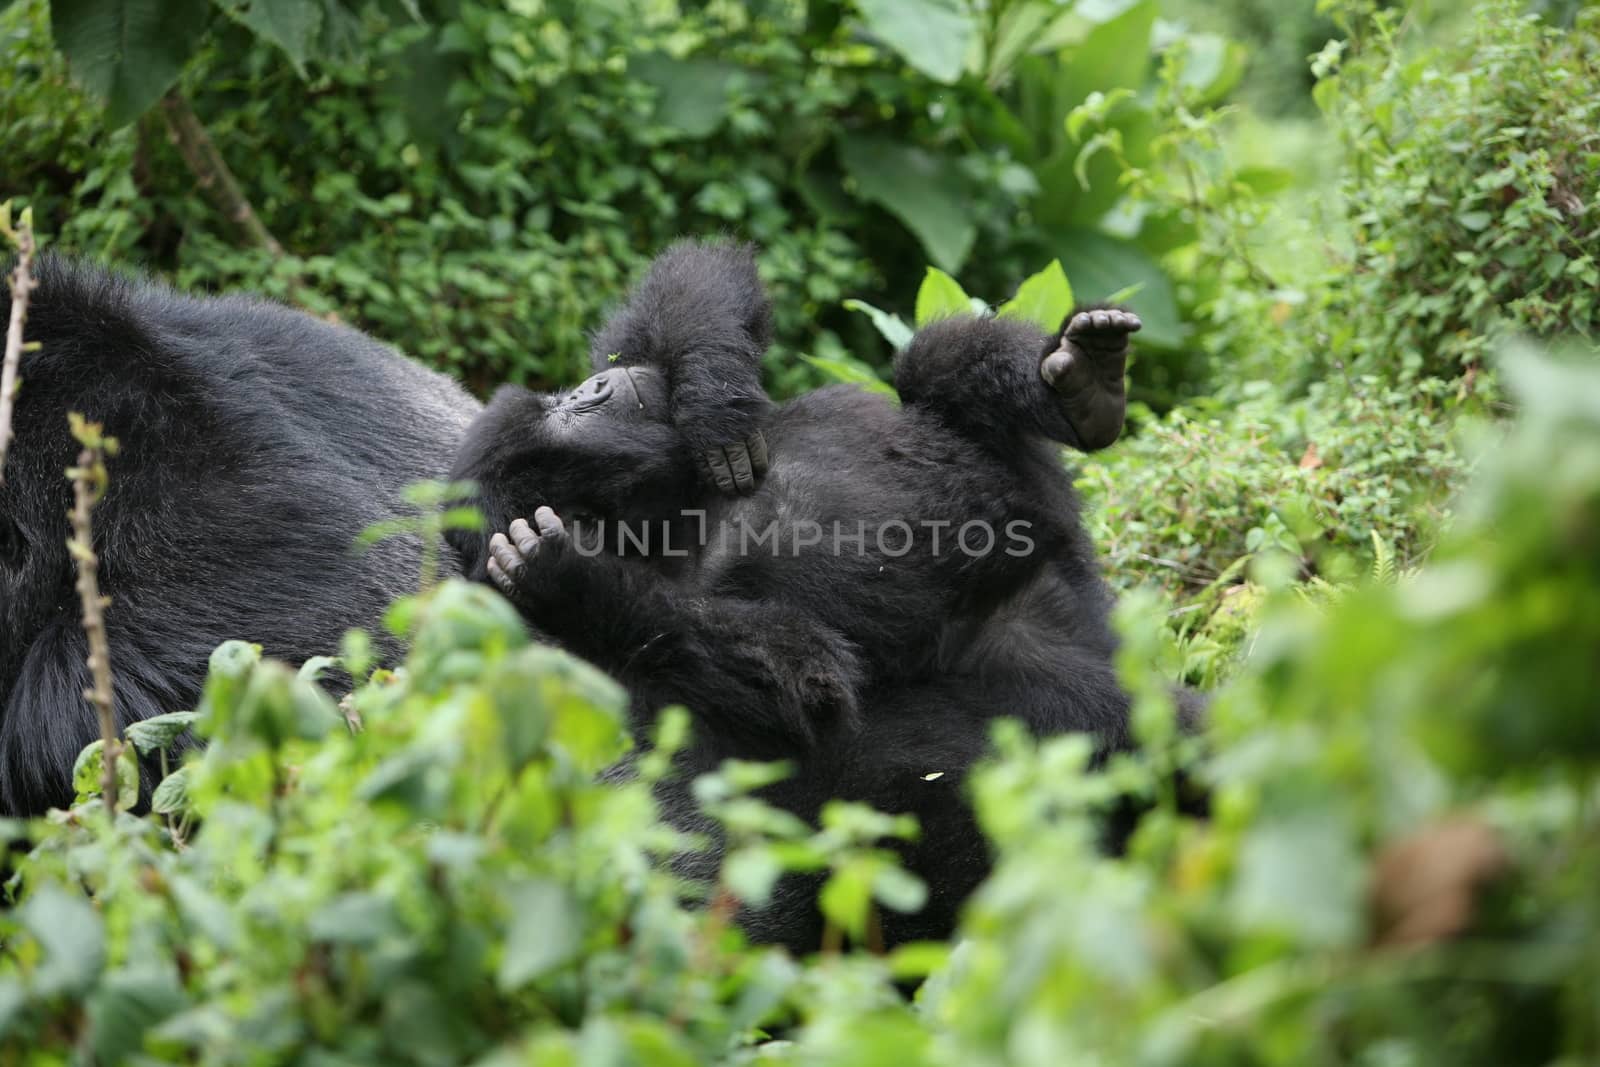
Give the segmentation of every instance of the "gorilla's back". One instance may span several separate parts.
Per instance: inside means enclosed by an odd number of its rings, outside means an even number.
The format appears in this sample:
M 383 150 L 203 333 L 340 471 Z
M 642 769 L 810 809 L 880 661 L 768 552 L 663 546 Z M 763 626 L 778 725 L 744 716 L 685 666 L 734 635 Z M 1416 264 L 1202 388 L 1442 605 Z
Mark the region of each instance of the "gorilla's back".
M 38 263 L 25 336 L 40 347 L 23 355 L 14 440 L 0 495 L 0 744 L 0 811 L 26 811 L 70 799 L 69 768 L 79 748 L 96 734 L 84 700 L 83 638 L 77 626 L 72 565 L 65 548 L 71 491 L 63 473 L 78 452 L 67 428 L 67 413 L 78 411 L 119 439 L 122 449 L 110 462 L 111 488 L 94 515 L 120 715 L 126 721 L 192 706 L 212 647 L 231 637 L 259 642 L 267 654 L 294 660 L 333 651 L 348 627 L 373 627 L 392 598 L 417 587 L 421 545 L 402 537 L 357 553 L 354 541 L 369 525 L 404 512 L 399 493 L 409 482 L 445 478 L 459 439 L 479 407 L 457 384 L 355 331 L 267 301 L 238 296 L 201 297 L 49 255 Z

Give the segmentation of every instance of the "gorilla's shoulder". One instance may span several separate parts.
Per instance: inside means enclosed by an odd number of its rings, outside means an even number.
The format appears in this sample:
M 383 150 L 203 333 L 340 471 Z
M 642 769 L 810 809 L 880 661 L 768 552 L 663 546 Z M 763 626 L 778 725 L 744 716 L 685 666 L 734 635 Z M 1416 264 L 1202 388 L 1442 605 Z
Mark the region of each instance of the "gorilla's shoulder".
M 109 268 L 87 260 L 47 252 L 39 257 L 34 272 L 37 284 L 30 301 L 26 336 L 40 345 L 25 358 L 24 372 L 36 383 L 53 378 L 59 386 L 94 389 L 97 383 L 116 382 L 123 393 L 139 387 L 164 395 L 194 394 L 246 406 L 297 394 L 296 406 L 338 406 L 377 413 L 403 396 L 432 416 L 426 421 L 463 424 L 475 414 L 478 405 L 449 378 L 421 366 L 356 329 L 257 296 L 189 294 L 144 274 Z M 0 310 L 9 311 L 10 289 L 1 285 Z

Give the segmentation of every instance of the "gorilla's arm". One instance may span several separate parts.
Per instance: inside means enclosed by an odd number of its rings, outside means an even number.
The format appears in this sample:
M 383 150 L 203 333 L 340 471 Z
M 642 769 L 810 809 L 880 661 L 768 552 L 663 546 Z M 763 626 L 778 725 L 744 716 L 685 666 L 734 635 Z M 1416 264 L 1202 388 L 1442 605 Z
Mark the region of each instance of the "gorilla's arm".
M 777 602 L 691 594 L 644 564 L 607 555 L 584 556 L 552 509 L 538 508 L 532 525 L 519 518 L 491 539 L 487 576 L 514 602 L 534 626 L 622 681 L 650 714 L 668 704 L 681 703 L 706 722 L 709 738 L 730 741 L 740 754 L 774 757 L 811 749 L 822 729 L 856 721 L 863 669 L 853 648 L 842 636 L 806 611 Z
M 1089 452 L 1109 446 L 1119 435 L 1125 416 L 1125 371 L 1129 336 L 1142 325 L 1131 313 L 1114 309 L 1092 309 L 1072 313 L 1057 334 L 1047 339 L 1031 325 L 1012 320 L 959 317 L 939 321 L 919 331 L 896 364 L 895 384 L 904 403 L 932 410 L 947 424 L 973 438 L 1004 445 L 1019 433 L 1040 435 Z
M 759 425 L 772 406 L 761 384 L 760 362 L 771 340 L 771 310 L 749 246 L 725 242 L 701 243 L 680 240 L 656 258 L 642 282 L 591 341 L 591 364 L 597 372 L 610 366 L 651 365 L 665 371 L 669 378 L 673 421 L 715 485 L 726 493 L 749 493 L 765 472 L 768 458 Z

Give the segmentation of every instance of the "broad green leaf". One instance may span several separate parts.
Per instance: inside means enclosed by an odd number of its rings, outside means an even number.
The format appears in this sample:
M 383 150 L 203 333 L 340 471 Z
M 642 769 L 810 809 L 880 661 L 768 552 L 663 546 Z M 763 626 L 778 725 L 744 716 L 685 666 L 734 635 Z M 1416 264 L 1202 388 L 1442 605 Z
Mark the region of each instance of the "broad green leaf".
M 74 790 L 80 798 L 100 795 L 102 786 L 103 758 L 105 743 L 103 739 L 97 739 L 81 751 L 73 767 L 73 780 Z M 134 745 L 124 743 L 118 755 L 116 771 L 117 785 L 117 810 L 122 811 L 130 810 L 139 799 L 140 780 L 137 754 Z
M 721 125 L 729 112 L 729 94 L 737 79 L 748 77 L 744 70 L 735 64 L 712 59 L 695 58 L 679 59 L 660 53 L 647 53 L 629 58 L 629 72 L 656 89 L 656 118 L 664 125 L 678 130 L 692 138 L 706 138 Z
M 143 961 L 133 966 L 109 973 L 88 998 L 89 1043 L 95 1054 L 95 1062 L 108 1064 L 124 1062 L 128 1052 L 141 1048 L 147 1031 L 185 1008 L 187 1001 L 171 968 Z
M 1280 815 L 1261 820 L 1248 833 L 1241 844 L 1232 904 L 1235 919 L 1243 928 L 1290 934 L 1306 944 L 1330 948 L 1348 946 L 1361 930 L 1365 870 L 1357 842 L 1340 809 L 1331 805 L 1324 808 Z
M 846 309 L 867 315 L 879 332 L 897 351 L 904 348 L 912 338 L 914 332 L 899 316 L 879 309 L 861 300 L 849 299 L 842 303 Z M 819 357 L 806 357 L 815 365 L 838 364 L 838 361 L 830 360 Z
M 32 991 L 35 996 L 46 998 L 62 994 L 79 994 L 87 990 L 99 974 L 105 959 L 104 924 L 99 914 L 78 891 L 64 889 L 51 882 L 37 888 L 16 911 L 17 921 L 43 948 L 43 960 L 32 972 Z
M 894 863 L 885 863 L 876 873 L 874 880 L 874 895 L 877 900 L 891 909 L 904 913 L 912 913 L 921 910 L 927 900 L 927 889 L 925 883 L 914 874 Z
M 873 871 L 870 861 L 856 859 L 844 864 L 828 878 L 818 895 L 818 905 L 828 921 L 849 933 L 852 938 L 860 940 L 865 930 L 870 913 L 872 897 Z
M 1057 330 L 1074 306 L 1073 289 L 1059 260 L 1054 260 L 1044 269 L 1024 281 L 1013 298 L 998 308 L 998 316 L 1032 322 L 1048 333 Z
M 1110 295 L 1139 286 L 1127 304 L 1143 320 L 1144 328 L 1138 336 L 1140 346 L 1174 348 L 1183 344 L 1187 335 L 1177 305 L 1171 281 L 1156 261 L 1135 243 L 1111 237 L 1093 230 L 1071 227 L 1052 230 L 1049 240 L 1050 247 L 1057 252 L 1078 301 L 1088 303 L 1106 300 Z
M 300 75 L 305 76 L 305 63 L 311 56 L 323 23 L 324 6 L 321 0 L 246 0 L 242 3 L 225 4 L 224 9 L 262 39 L 280 48 Z
M 915 304 L 915 324 L 919 329 L 935 320 L 964 314 L 970 310 L 970 299 L 957 281 L 948 274 L 934 267 L 928 267 L 924 279 L 919 288 Z
M 837 381 L 858 386 L 870 392 L 878 393 L 892 397 L 897 395 L 893 387 L 879 377 L 869 368 L 862 364 L 824 357 L 803 356 L 804 360 Z
M 1235 87 L 1243 73 L 1246 61 L 1245 46 L 1215 34 L 1202 33 L 1186 36 L 1179 84 L 1197 93 L 1200 103 L 1213 103 L 1221 99 Z
M 176 80 L 204 33 L 212 9 L 206 0 L 53 0 L 50 5 L 52 36 L 66 57 L 76 78 L 107 103 L 108 118 L 112 126 L 123 126 L 149 109 Z
M 963 71 L 967 55 L 978 34 L 978 24 L 965 0 L 858 0 L 857 6 L 869 30 L 916 69 L 937 81 L 948 84 L 957 80 Z
M 185 711 L 156 716 L 129 725 L 125 730 L 125 736 L 137 749 L 140 754 L 149 755 L 169 748 L 184 733 L 191 727 L 198 717 L 198 713 Z
M 151 810 L 157 814 L 181 814 L 189 805 L 190 768 L 185 766 L 164 777 L 153 792 L 151 800 Z
M 1152 63 L 1151 36 L 1158 13 L 1157 0 L 1110 0 L 1104 3 L 1088 0 L 1073 9 L 1076 15 L 1096 24 L 1070 52 L 1062 71 L 1058 98 L 1062 117 L 1097 91 L 1107 94 L 1118 88 L 1136 90 L 1142 88 Z
M 932 262 L 946 271 L 957 272 L 967 258 L 976 236 L 976 227 L 968 211 L 965 187 L 954 164 L 923 149 L 882 138 L 848 135 L 840 140 L 840 157 L 846 171 L 855 181 L 859 197 L 879 204 L 903 222 L 919 240 Z
M 997 24 L 987 59 L 985 80 L 991 88 L 1004 84 L 1018 59 L 1035 45 L 1042 29 L 1059 11 L 1056 5 L 1045 0 L 1026 0 L 1006 7 Z
M 528 881 L 510 892 L 508 903 L 512 915 L 497 978 L 500 989 L 508 991 L 516 989 L 572 959 L 580 948 L 583 925 L 582 912 L 566 887 L 548 880 Z

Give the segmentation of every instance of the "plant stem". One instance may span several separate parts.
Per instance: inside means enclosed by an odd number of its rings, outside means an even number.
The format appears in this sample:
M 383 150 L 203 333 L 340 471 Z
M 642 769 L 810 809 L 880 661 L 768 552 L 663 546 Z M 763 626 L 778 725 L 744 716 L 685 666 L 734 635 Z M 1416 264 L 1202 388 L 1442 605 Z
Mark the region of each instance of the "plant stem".
M 220 211 L 237 225 L 254 245 L 264 249 L 277 259 L 284 255 L 284 248 L 266 228 L 248 200 L 205 129 L 180 91 L 175 87 L 164 95 L 160 104 L 171 138 L 199 184 Z
M 70 547 L 78 569 L 77 589 L 82 606 L 82 626 L 89 644 L 88 664 L 92 677 L 92 686 L 84 695 L 97 710 L 103 743 L 101 791 L 108 813 L 115 813 L 117 806 L 117 768 L 122 749 L 114 713 L 114 691 L 104 613 L 110 599 L 101 595 L 98 585 L 98 558 L 93 549 L 92 510 L 103 491 L 105 482 L 104 451 L 97 445 L 86 445 L 80 453 L 76 470 L 72 471 L 75 504 L 71 516 L 75 542 Z
M 0 364 L 0 484 L 4 484 L 4 470 L 8 449 L 12 436 L 14 405 L 29 297 L 36 284 L 31 275 L 31 264 L 35 246 L 30 218 L 26 212 L 14 229 L 8 232 L 18 249 L 18 259 L 11 278 L 11 305 L 3 358 Z

